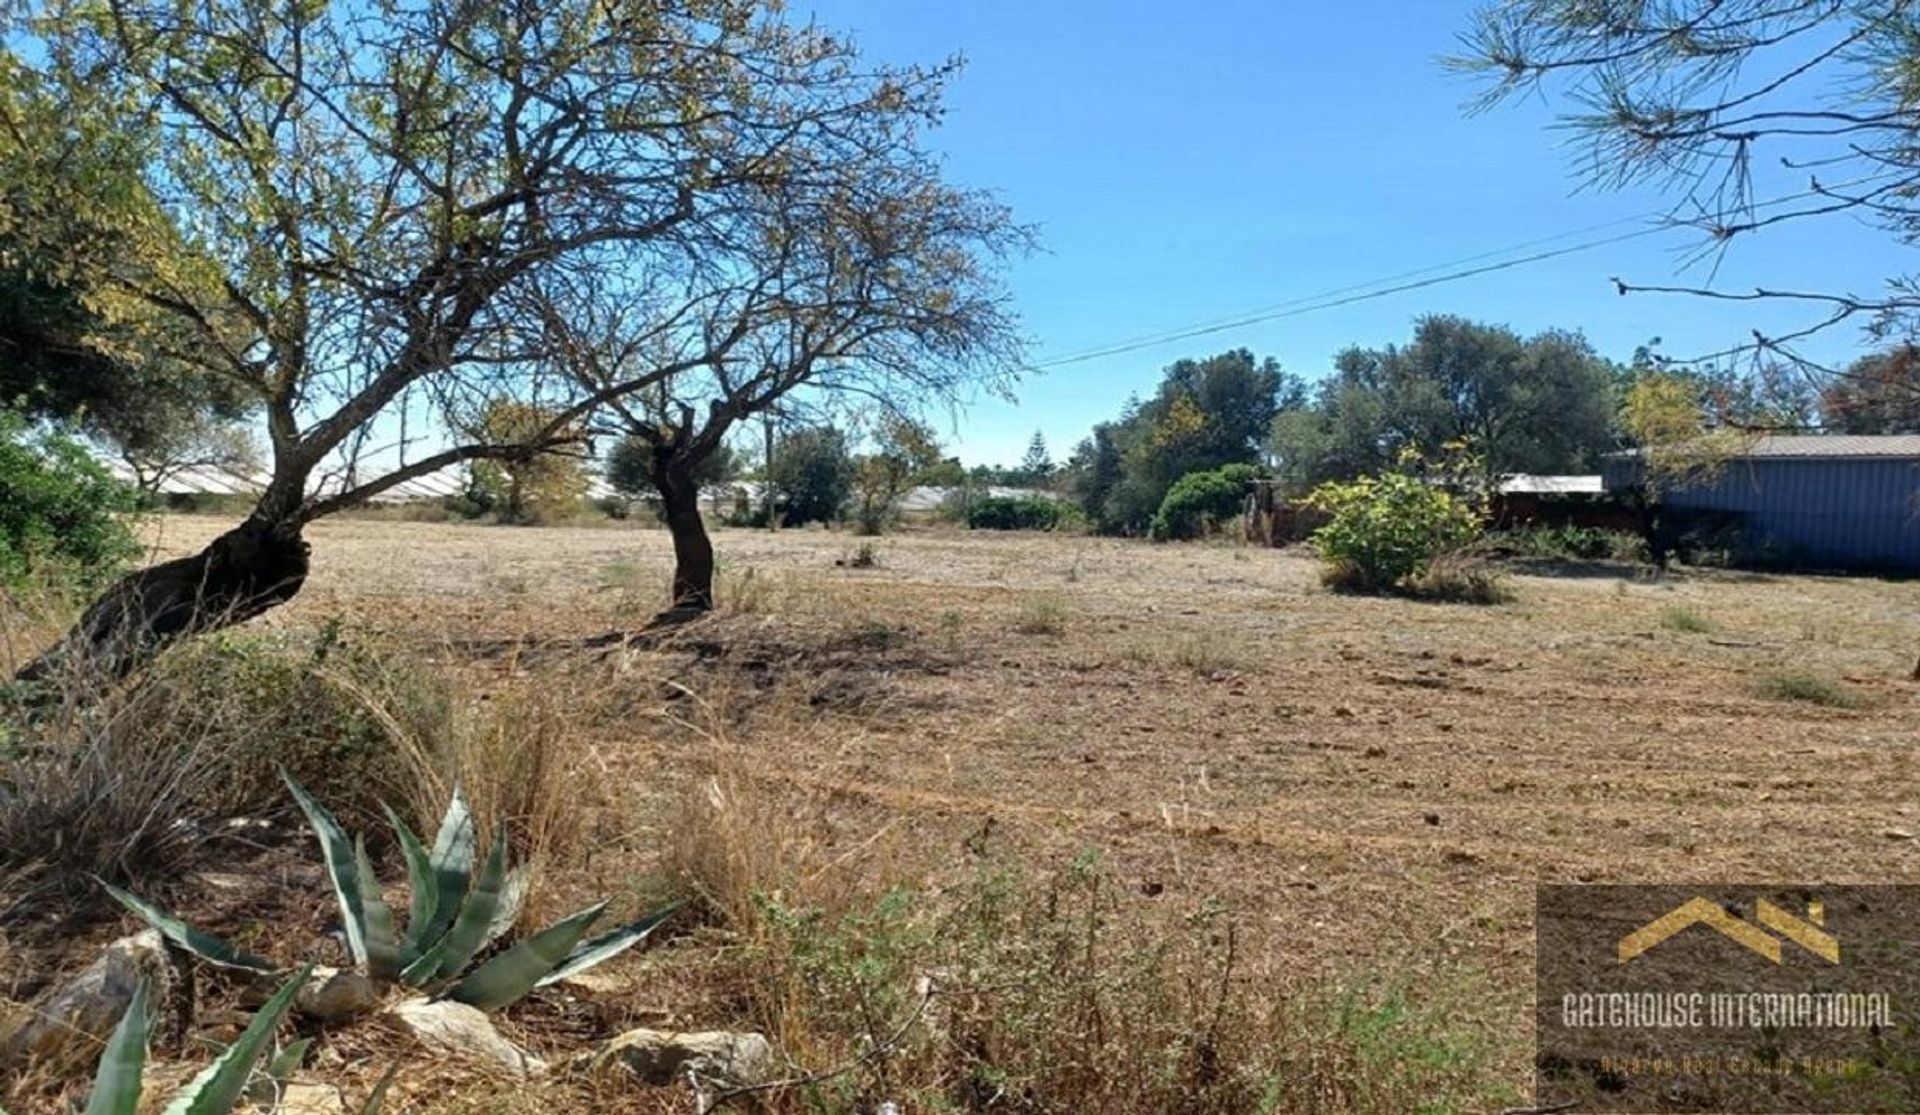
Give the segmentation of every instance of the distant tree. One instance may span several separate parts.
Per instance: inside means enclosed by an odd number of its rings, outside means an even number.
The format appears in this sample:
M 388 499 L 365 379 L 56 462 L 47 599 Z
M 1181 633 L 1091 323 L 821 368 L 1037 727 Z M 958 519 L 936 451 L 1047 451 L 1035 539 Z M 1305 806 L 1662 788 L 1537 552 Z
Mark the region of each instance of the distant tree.
M 924 469 L 915 478 L 916 483 L 941 488 L 959 488 L 967 485 L 969 476 L 968 471 L 958 457 L 945 457 Z
M 918 475 L 940 462 L 940 447 L 932 429 L 924 423 L 908 416 L 888 413 L 881 416 L 872 439 L 872 450 L 854 461 L 852 482 L 858 505 L 858 525 L 862 534 L 879 534 L 893 518 L 897 502 Z
M 495 511 L 501 521 L 518 524 L 535 523 L 563 517 L 577 510 L 589 484 L 582 460 L 577 453 L 557 449 L 518 457 L 478 460 L 472 468 L 473 487 Z M 497 444 L 521 443 L 540 437 L 555 419 L 555 411 L 505 397 L 492 400 L 464 432 L 470 438 Z M 572 441 L 573 431 L 565 432 Z
M 778 442 L 769 474 L 779 512 L 789 526 L 813 522 L 839 522 L 852 493 L 854 468 L 845 434 L 830 425 L 793 430 Z
M 1067 466 L 1071 491 L 1087 520 L 1097 530 L 1107 533 L 1111 528 L 1104 515 L 1109 498 L 1122 479 L 1123 461 L 1115 427 L 1110 422 L 1095 425 L 1091 435 L 1077 446 Z
M 659 499 L 659 491 L 654 482 L 651 465 L 652 447 L 644 438 L 624 437 L 615 441 L 608 453 L 605 468 L 605 480 L 615 492 L 632 499 Z M 693 474 L 693 481 L 702 488 L 725 483 L 745 474 L 746 464 L 743 455 L 727 445 L 723 444 L 701 462 Z
M 1911 344 L 1902 344 L 1880 353 L 1859 358 L 1824 386 L 1819 405 L 1826 427 L 1833 431 L 1848 434 L 1920 434 L 1920 349 Z
M 1020 469 L 1026 486 L 1043 486 L 1053 477 L 1056 467 L 1048 448 L 1043 432 L 1036 430 L 1022 459 Z
M 1615 404 L 1612 367 L 1579 334 L 1551 330 L 1526 339 L 1508 329 L 1444 315 L 1419 318 L 1411 345 L 1373 350 L 1351 348 L 1336 356 L 1335 376 L 1323 386 L 1315 406 L 1285 410 L 1273 430 L 1272 451 L 1280 463 L 1280 475 L 1293 490 L 1390 469 L 1405 450 L 1433 456 L 1454 441 L 1471 442 L 1489 474 L 1582 472 L 1596 467 L 1601 454 L 1613 448 Z
M 1654 563 L 1664 569 L 1670 556 L 1671 539 L 1663 521 L 1665 495 L 1677 489 L 1714 482 L 1732 459 L 1751 445 L 1753 433 L 1712 421 L 1711 387 L 1698 376 L 1673 371 L 1650 371 L 1638 377 L 1625 393 L 1621 410 L 1622 426 L 1638 457 L 1640 476 L 1637 494 L 1642 522 L 1642 533 Z
M 1169 366 L 1154 396 L 1132 407 L 1108 428 L 1111 450 L 1100 449 L 1101 432 L 1096 428 L 1091 465 L 1111 464 L 1097 458 L 1104 451 L 1118 454 L 1118 475 L 1082 476 L 1076 484 L 1090 521 L 1106 532 L 1145 534 L 1170 487 L 1182 476 L 1235 463 L 1256 463 L 1268 438 L 1271 422 L 1283 404 L 1295 402 L 1304 395 L 1304 386 L 1270 358 L 1260 360 L 1242 348 L 1202 360 L 1181 360 Z

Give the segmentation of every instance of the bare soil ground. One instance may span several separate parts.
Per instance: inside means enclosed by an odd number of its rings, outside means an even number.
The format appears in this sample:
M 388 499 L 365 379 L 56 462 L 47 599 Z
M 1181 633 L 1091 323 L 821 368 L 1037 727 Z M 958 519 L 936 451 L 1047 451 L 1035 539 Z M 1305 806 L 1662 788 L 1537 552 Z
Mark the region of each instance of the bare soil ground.
M 1306 555 L 1229 546 L 916 530 L 875 540 L 876 568 L 851 564 L 862 539 L 820 531 L 720 531 L 722 613 L 663 649 L 628 649 L 616 635 L 639 629 L 664 596 L 670 552 L 665 533 L 640 527 L 527 529 L 344 520 L 314 527 L 314 574 L 297 603 L 262 622 L 295 625 L 338 615 L 476 670 L 632 691 L 634 704 L 717 718 L 772 783 L 834 796 L 928 872 L 957 869 L 984 847 L 1047 861 L 1094 849 L 1151 904 L 1212 895 L 1233 905 L 1275 974 L 1471 984 L 1470 1025 L 1493 1038 L 1500 1075 L 1519 1087 L 1529 1059 L 1532 888 L 1539 882 L 1908 881 L 1920 876 L 1918 773 L 1920 586 L 1864 579 L 1691 572 L 1651 581 L 1629 567 L 1595 565 L 1513 577 L 1514 603 L 1480 607 L 1336 596 L 1320 588 Z M 602 709 L 594 726 L 606 790 L 640 846 L 670 823 L 669 805 L 699 770 L 686 741 Z M 1762 696 L 1761 682 L 1781 670 L 1833 679 L 1859 700 L 1844 709 Z M 806 723 L 714 712 L 773 693 L 805 696 Z M 161 524 L 162 552 L 196 547 L 222 524 L 184 516 Z

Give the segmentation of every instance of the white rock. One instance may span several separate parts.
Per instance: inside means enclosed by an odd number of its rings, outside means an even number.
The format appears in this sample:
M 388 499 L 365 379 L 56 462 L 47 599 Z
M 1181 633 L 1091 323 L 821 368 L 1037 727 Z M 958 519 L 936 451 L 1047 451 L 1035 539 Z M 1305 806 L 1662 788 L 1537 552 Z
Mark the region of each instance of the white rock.
M 484 1013 L 468 1005 L 447 1000 L 439 1001 L 417 998 L 404 1001 L 392 1007 L 388 1013 L 429 1047 L 479 1063 L 494 1065 L 515 1076 L 523 1078 L 542 1074 L 548 1069 L 544 1062 L 510 1042 L 494 1028 Z
M 689 1067 L 704 1080 L 725 1087 L 746 1087 L 764 1083 L 774 1078 L 775 1062 L 770 1043 L 760 1033 L 719 1031 L 689 1032 L 636 1029 L 612 1039 L 595 1058 L 594 1067 L 599 1071 L 618 1064 L 647 1084 L 664 1085 L 683 1080 Z

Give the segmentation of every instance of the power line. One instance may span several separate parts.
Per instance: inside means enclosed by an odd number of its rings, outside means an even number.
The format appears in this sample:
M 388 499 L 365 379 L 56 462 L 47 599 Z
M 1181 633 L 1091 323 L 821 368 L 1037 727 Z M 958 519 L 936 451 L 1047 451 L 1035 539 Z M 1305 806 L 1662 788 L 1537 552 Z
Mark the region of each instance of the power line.
M 1291 300 L 1227 320 L 1193 326 L 1098 347 L 1031 365 L 1033 371 L 1065 366 L 1252 325 L 1381 298 L 1487 274 L 1669 231 L 1674 225 L 1662 224 L 1480 266 L 1460 269 L 1463 265 L 1614 226 L 1664 218 L 1658 214 L 1621 218 L 1439 264 Z M 1808 190 L 1752 204 L 1751 210 L 1772 208 L 1888 176 L 1874 175 L 1824 189 Z M 1456 267 L 1436 276 L 1430 273 Z M 1396 284 L 1376 289 L 1382 283 Z

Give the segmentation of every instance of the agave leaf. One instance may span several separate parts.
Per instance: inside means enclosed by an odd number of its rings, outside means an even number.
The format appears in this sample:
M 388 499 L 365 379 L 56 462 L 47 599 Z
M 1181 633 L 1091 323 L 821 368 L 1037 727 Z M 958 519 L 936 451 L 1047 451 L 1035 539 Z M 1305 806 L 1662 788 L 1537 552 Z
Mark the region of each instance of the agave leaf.
M 300 1068 L 312 1043 L 312 1038 L 302 1038 L 290 1043 L 276 1051 L 268 1060 L 266 1073 L 276 1084 L 283 1087 Z
M 308 821 L 320 844 L 328 874 L 340 908 L 344 930 L 352 957 L 356 963 L 364 964 L 368 962 L 361 886 L 354 861 L 353 846 L 334 817 L 283 769 L 281 775 Z
M 527 865 L 521 864 L 508 870 L 502 889 L 498 907 L 487 929 L 482 948 L 492 944 L 512 929 L 523 907 L 530 888 L 532 874 Z
M 506 871 L 504 833 L 495 840 L 486 862 L 447 932 L 425 953 L 402 973 L 402 982 L 415 986 L 424 986 L 436 980 L 457 974 L 468 963 L 483 944 L 485 934 L 497 909 Z
M 391 911 L 384 899 L 377 875 L 365 851 L 364 842 L 356 838 L 354 848 L 355 873 L 360 889 L 360 903 L 363 914 L 363 937 L 369 976 L 377 981 L 390 982 L 397 978 L 401 969 L 400 946 L 397 940 Z
M 430 858 L 436 881 L 436 902 L 431 922 L 419 935 L 423 951 L 437 941 L 452 924 L 472 884 L 476 835 L 471 813 L 460 791 L 456 786 L 435 839 Z
M 571 915 L 487 961 L 452 988 L 447 997 L 485 1012 L 500 1010 L 533 990 L 540 978 L 565 960 L 587 930 L 604 909 L 605 903 L 601 903 Z
M 100 1059 L 84 1115 L 135 1115 L 139 1101 L 151 1019 L 148 1006 L 149 990 L 144 978 L 136 986 L 130 1005 L 113 1032 Z
M 497 834 L 487 859 L 451 927 L 438 947 L 444 950 L 436 975 L 440 978 L 449 978 L 457 974 L 469 963 L 485 942 L 485 935 L 498 909 L 507 871 L 505 833 Z
M 656 929 L 681 909 L 682 903 L 675 903 L 578 946 L 557 966 L 536 981 L 535 987 L 545 987 L 591 968 L 616 956 L 644 940 Z
M 201 931 L 131 894 L 103 881 L 102 885 L 113 898 L 176 944 L 194 955 L 219 966 L 257 972 L 272 972 L 275 967 L 271 962 L 247 952 L 220 938 Z
M 410 899 L 407 933 L 401 952 L 401 964 L 412 963 L 429 944 L 423 939 L 433 919 L 438 898 L 436 877 L 430 856 L 418 837 L 391 809 L 383 806 L 402 849 L 408 870 Z
M 295 995 L 307 980 L 312 968 L 304 965 L 266 1004 L 237 1039 L 210 1065 L 193 1079 L 164 1109 L 162 1115 L 228 1115 L 244 1093 L 255 1063 L 268 1046 L 280 1020 L 291 1006 Z

